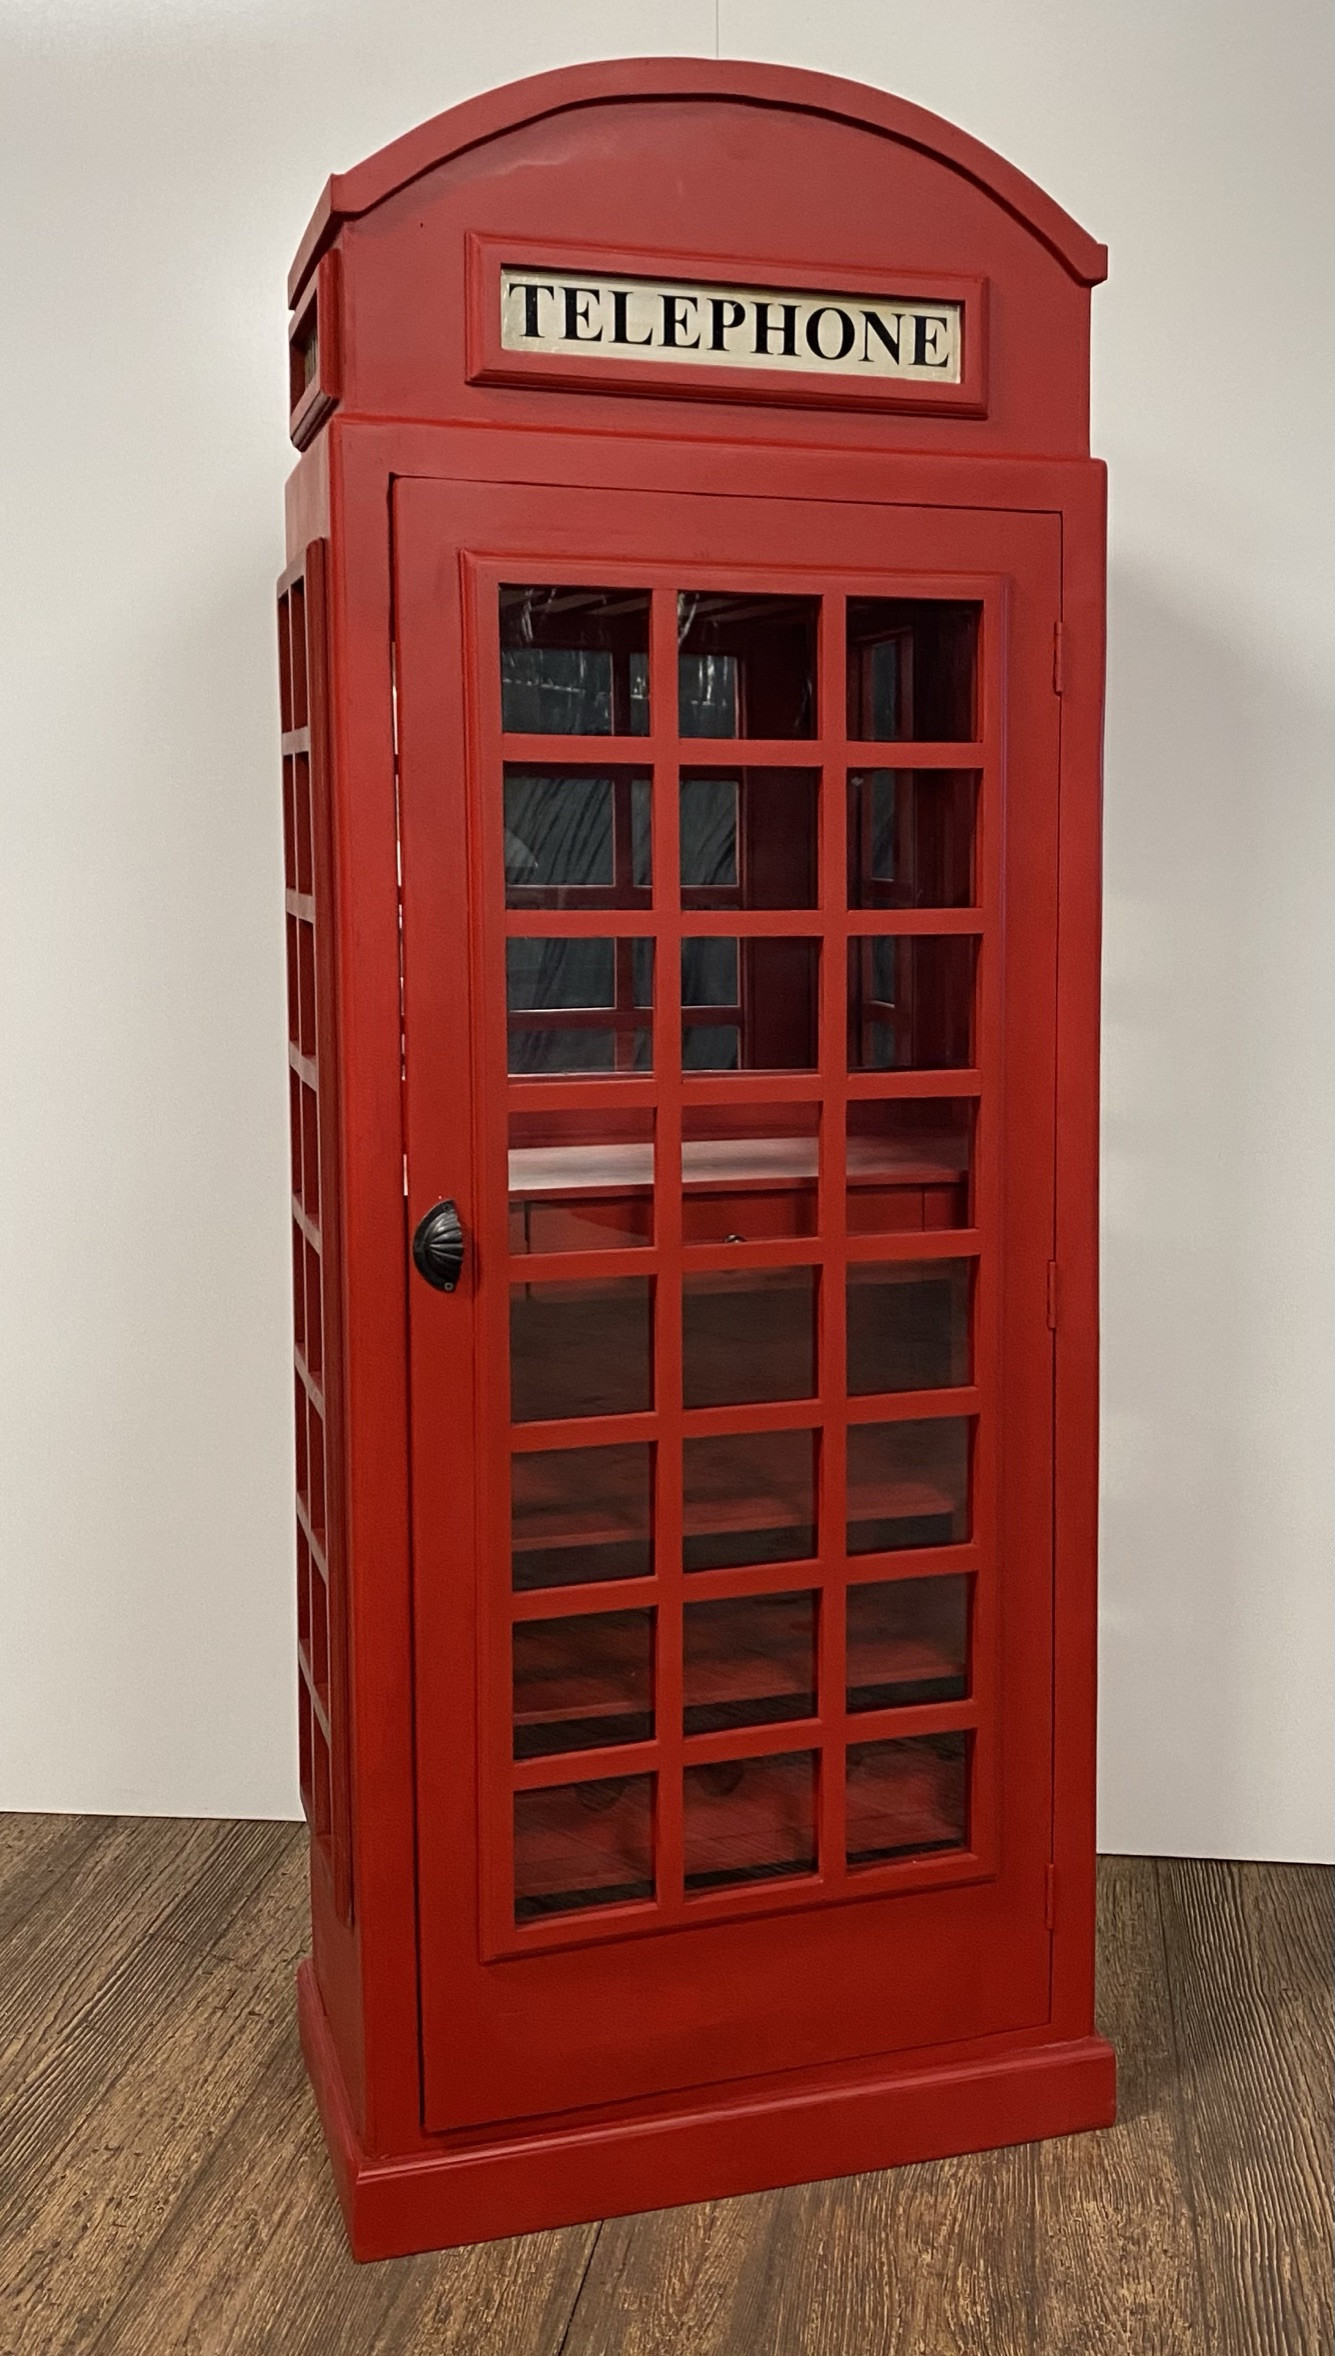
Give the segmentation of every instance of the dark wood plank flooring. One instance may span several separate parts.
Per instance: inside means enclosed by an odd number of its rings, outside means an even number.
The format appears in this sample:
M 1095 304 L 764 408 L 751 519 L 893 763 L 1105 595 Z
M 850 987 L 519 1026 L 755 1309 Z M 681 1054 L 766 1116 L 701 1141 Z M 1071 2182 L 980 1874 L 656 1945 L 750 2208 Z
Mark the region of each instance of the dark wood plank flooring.
M 1330 2348 L 1330 1875 L 1312 1868 L 1108 1858 L 1101 1868 L 1100 2016 L 1120 2050 L 1122 2117 L 1110 2132 L 364 2268 L 348 2259 L 294 2032 L 292 1977 L 304 1943 L 303 1837 L 296 1827 L 269 1824 L 15 1816 L 0 1820 L 0 2351 L 5 2356 L 487 2356 L 1327 2356 Z

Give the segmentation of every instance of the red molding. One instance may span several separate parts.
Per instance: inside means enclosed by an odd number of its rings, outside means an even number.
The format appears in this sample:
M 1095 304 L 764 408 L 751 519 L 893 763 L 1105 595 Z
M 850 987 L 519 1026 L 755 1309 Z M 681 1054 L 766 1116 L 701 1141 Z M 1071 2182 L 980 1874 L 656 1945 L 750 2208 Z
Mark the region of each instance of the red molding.
M 981 188 L 1046 246 L 1078 283 L 1093 286 L 1106 277 L 1108 251 L 1023 173 L 976 139 L 924 108 L 851 80 L 775 65 L 728 60 L 661 58 L 599 61 L 525 78 L 454 107 L 406 134 L 346 173 L 331 175 L 298 248 L 288 279 L 289 303 L 296 303 L 313 266 L 334 240 L 343 222 L 363 216 L 426 173 L 460 154 L 541 118 L 591 105 L 648 100 L 730 100 L 826 116 L 889 137 L 932 156 Z
M 356 2133 L 334 2046 L 311 1968 L 303 1963 L 298 1972 L 298 2007 L 302 2042 L 355 2258 L 366 2260 L 405 2255 L 667 2205 L 1020 2143 L 1112 2124 L 1115 2114 L 1114 2056 L 1104 2039 L 1088 2035 L 950 2063 L 895 2070 L 845 2084 L 833 2073 L 785 2073 L 767 2089 L 742 2095 L 709 2088 L 695 2105 L 594 2125 L 554 2122 L 546 2132 L 390 2158 L 372 2157 Z

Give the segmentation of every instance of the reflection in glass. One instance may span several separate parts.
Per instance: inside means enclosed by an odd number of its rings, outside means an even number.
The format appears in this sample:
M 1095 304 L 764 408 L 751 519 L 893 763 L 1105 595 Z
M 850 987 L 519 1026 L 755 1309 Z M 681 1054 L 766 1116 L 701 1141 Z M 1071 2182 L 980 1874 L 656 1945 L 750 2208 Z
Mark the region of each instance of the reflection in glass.
M 957 1732 L 850 1746 L 847 1753 L 847 1854 L 849 1865 L 868 1865 L 906 1856 L 965 1847 L 968 1839 L 968 1735 Z
M 738 942 L 730 938 L 710 936 L 688 938 L 682 942 L 682 1004 L 689 1009 L 702 1007 L 736 1009 L 740 993 Z
M 649 597 L 644 591 L 545 586 L 501 587 L 499 600 L 502 724 L 504 731 L 533 734 L 638 735 L 648 734 L 648 647 Z
M 815 1554 L 815 1433 L 805 1430 L 686 1438 L 684 1445 L 684 1566 L 689 1571 L 808 1559 Z
M 847 1592 L 847 1709 L 862 1712 L 962 1699 L 968 1691 L 968 1618 L 969 1580 L 962 1574 L 850 1586 Z
M 650 896 L 650 781 L 631 771 L 596 772 L 591 770 L 554 772 L 529 765 L 508 764 L 504 776 L 504 840 L 507 907 L 627 907 L 648 904 Z
M 650 939 L 530 936 L 506 940 L 508 1068 L 512 1075 L 540 1076 L 584 1072 L 642 1071 L 651 1067 L 652 943 Z
M 509 1115 L 509 1247 L 512 1254 L 635 1247 L 651 1241 L 654 1157 L 653 1110 L 606 1108 Z
M 967 1383 L 970 1379 L 969 1313 L 972 1261 L 942 1260 L 924 1262 L 854 1263 L 847 1271 L 847 1389 L 853 1395 L 932 1389 Z
M 684 737 L 801 738 L 815 734 L 815 670 L 817 599 L 692 591 L 681 595 L 678 604 L 679 684 L 679 733 Z
M 683 890 L 720 892 L 726 905 L 740 885 L 739 821 L 740 785 L 737 776 L 721 777 L 695 772 L 682 772 L 680 784 L 680 865 Z
M 683 904 L 689 908 L 796 908 L 816 905 L 817 770 L 781 769 L 741 769 L 729 774 L 683 770 L 680 787 L 680 857 Z
M 850 907 L 902 909 L 969 906 L 974 898 L 973 853 L 978 787 L 977 773 L 959 771 L 874 769 L 851 771 L 848 778 L 848 887 Z
M 651 1453 L 648 1443 L 626 1443 L 607 1446 L 515 1454 L 511 1462 L 512 1584 L 517 1592 L 651 1575 L 652 1569 Z
M 790 1070 L 814 1068 L 816 1061 L 818 942 L 805 938 L 750 938 L 740 941 L 710 936 L 682 939 L 683 1067 L 687 1070 Z
M 815 1389 L 814 1269 L 805 1268 L 686 1275 L 683 1285 L 683 1403 L 688 1408 L 811 1396 Z
M 865 935 L 848 941 L 848 1037 L 850 1070 L 965 1068 L 971 1061 L 976 940 L 967 936 L 911 936 Z
M 603 1777 L 514 1795 L 515 1919 L 519 1923 L 562 1912 L 652 1898 L 654 1891 L 652 1825 L 654 1777 L 647 1775 Z
M 684 1774 L 685 1887 L 689 1893 L 813 1872 L 816 1864 L 815 1814 L 816 1754 L 807 1751 L 687 1768 Z
M 738 733 L 738 659 L 729 653 L 683 653 L 679 654 L 679 722 L 681 736 L 734 738 Z
M 814 1716 L 816 1596 L 808 1590 L 792 1594 L 719 1600 L 686 1606 L 684 1617 L 684 1730 L 690 1735 L 737 1727 Z
M 652 1674 L 653 1613 L 638 1610 L 587 1614 L 516 1623 L 513 1630 L 513 1756 L 522 1759 L 647 1740 L 653 1735 Z
M 969 1418 L 953 1417 L 848 1426 L 848 1553 L 857 1554 L 941 1545 L 961 1541 L 968 1536 Z
M 683 1235 L 686 1242 L 731 1242 L 813 1234 L 817 1226 L 817 1197 L 819 1104 L 742 1107 L 685 1107 L 683 1113 Z
M 973 1099 L 898 1099 L 850 1101 L 847 1138 L 848 1226 L 851 1234 L 872 1234 L 969 1226 L 971 1222 L 970 1182 L 975 1104 Z
M 632 1278 L 588 1283 L 514 1284 L 511 1288 L 511 1415 L 516 1423 L 644 1411 L 652 1404 L 650 1284 L 646 1279 Z
M 847 609 L 847 721 L 849 737 L 861 741 L 972 742 L 977 722 L 976 666 L 980 605 L 946 600 L 850 599 Z

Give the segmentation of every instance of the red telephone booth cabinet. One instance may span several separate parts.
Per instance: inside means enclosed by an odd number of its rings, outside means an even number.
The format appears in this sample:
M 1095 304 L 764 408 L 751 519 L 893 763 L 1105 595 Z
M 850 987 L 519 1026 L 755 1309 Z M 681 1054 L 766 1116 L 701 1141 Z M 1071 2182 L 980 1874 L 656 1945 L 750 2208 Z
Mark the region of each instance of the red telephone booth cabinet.
M 1096 1065 L 1103 475 L 1087 447 L 1088 312 L 1105 253 L 1025 177 L 940 119 L 856 84 L 771 67 L 674 59 L 578 67 L 455 108 L 329 184 L 294 263 L 288 561 L 280 592 L 291 1036 L 302 1785 L 311 1828 L 313 1951 L 299 1982 L 305 2047 L 356 2252 L 383 2255 L 1080 2129 L 1111 2119 L 1114 2057 L 1093 2032 Z

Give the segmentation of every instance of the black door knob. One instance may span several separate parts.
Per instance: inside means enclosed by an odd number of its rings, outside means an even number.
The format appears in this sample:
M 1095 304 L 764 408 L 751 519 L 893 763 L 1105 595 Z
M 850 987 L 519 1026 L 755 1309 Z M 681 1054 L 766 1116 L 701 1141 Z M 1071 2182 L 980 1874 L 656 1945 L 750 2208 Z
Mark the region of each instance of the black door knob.
M 413 1260 L 419 1272 L 433 1288 L 445 1292 L 454 1292 L 462 1269 L 464 1254 L 464 1231 L 454 1201 L 447 1199 L 438 1203 L 423 1216 L 415 1231 L 412 1246 Z

